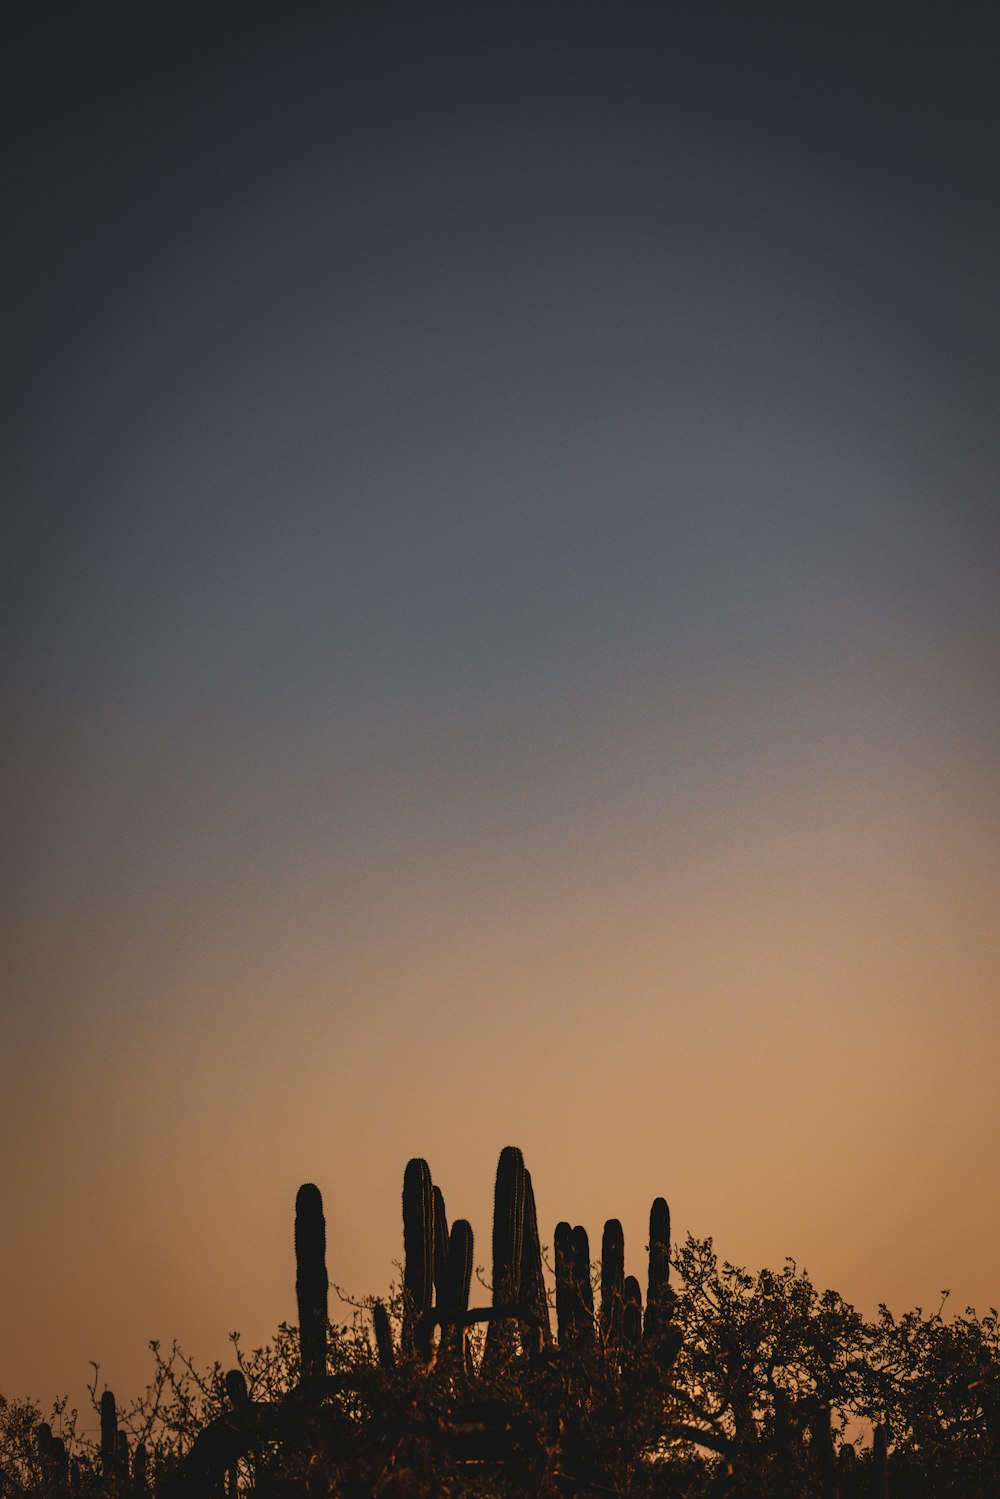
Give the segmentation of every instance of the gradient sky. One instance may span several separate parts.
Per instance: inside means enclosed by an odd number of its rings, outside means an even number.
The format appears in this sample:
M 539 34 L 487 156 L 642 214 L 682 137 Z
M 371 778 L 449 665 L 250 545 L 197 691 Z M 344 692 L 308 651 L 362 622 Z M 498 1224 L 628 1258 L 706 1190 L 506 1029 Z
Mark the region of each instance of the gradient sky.
M 406 1159 L 425 1154 L 453 1216 L 470 1216 L 486 1261 L 495 1160 L 505 1143 L 521 1145 L 534 1178 L 544 1241 L 557 1221 L 625 1223 L 628 1270 L 643 1277 L 647 1208 L 663 1192 L 679 1232 L 712 1233 L 726 1257 L 758 1267 L 790 1255 L 864 1308 L 1000 1298 L 998 911 L 1000 907 L 1000 137 L 998 13 L 987 7 L 693 4 L 44 5 L 24 0 L 5 9 L 5 397 L 3 981 L 0 1388 L 9 1395 L 80 1392 L 92 1358 L 120 1397 L 139 1391 L 151 1371 L 146 1340 L 180 1338 L 199 1362 L 224 1357 L 230 1329 L 259 1342 L 294 1311 L 291 1214 L 298 1183 L 316 1180 L 327 1202 L 330 1277 L 357 1295 L 384 1292 L 401 1252 L 399 1196 Z

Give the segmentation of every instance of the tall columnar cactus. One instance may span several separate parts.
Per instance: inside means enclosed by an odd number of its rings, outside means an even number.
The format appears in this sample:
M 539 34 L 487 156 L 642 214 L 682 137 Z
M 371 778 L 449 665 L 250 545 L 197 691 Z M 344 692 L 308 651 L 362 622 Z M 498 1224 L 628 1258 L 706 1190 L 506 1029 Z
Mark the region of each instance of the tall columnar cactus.
M 669 1302 L 670 1240 L 670 1217 L 668 1205 L 664 1198 L 658 1197 L 653 1202 L 650 1213 L 649 1234 L 649 1271 L 647 1303 L 651 1306 L 664 1306 Z
M 308 1183 L 301 1185 L 296 1198 L 295 1223 L 296 1293 L 298 1307 L 302 1379 L 310 1379 L 325 1375 L 327 1356 L 328 1279 L 325 1261 L 326 1233 L 321 1194 L 317 1186 Z
M 525 1171 L 522 1153 L 517 1147 L 507 1146 L 501 1152 L 496 1175 L 493 1230 L 493 1306 L 509 1308 L 519 1300 L 524 1221 L 525 1189 Z M 484 1359 L 488 1368 L 493 1368 L 509 1356 L 512 1344 L 510 1323 L 492 1320 L 488 1325 Z
M 822 1499 L 838 1499 L 837 1472 L 831 1422 L 831 1411 L 829 1407 L 825 1407 L 812 1418 L 809 1428 L 811 1446 Z
M 441 1330 L 444 1348 L 455 1351 L 463 1362 L 466 1356 L 467 1330 L 461 1320 L 468 1311 L 473 1267 L 473 1234 L 471 1226 L 466 1219 L 457 1219 L 452 1225 L 448 1243 L 447 1274 L 443 1307 L 445 1316 L 456 1320 L 450 1322 Z
M 578 1319 L 579 1336 L 583 1345 L 589 1347 L 593 1345 L 595 1336 L 593 1286 L 591 1280 L 589 1241 L 586 1230 L 581 1224 L 573 1227 L 571 1240 L 572 1248 L 574 1288 L 578 1303 Z
M 69 1483 L 69 1463 L 64 1440 L 53 1435 L 51 1425 L 41 1421 L 36 1428 L 36 1434 L 38 1457 L 43 1477 L 44 1493 L 47 1499 L 59 1499 L 67 1494 Z
M 408 1354 L 413 1348 L 414 1331 L 417 1325 L 431 1310 L 434 1272 L 434 1205 L 431 1175 L 426 1160 L 415 1158 L 409 1161 L 405 1170 L 403 1188 L 404 1264 L 404 1299 L 403 1348 Z
M 637 1355 L 640 1346 L 642 1330 L 642 1310 L 641 1289 L 638 1281 L 633 1275 L 625 1278 L 623 1290 L 622 1337 L 623 1350 L 626 1355 L 633 1357 Z
M 444 1304 L 447 1315 L 460 1318 L 468 1311 L 473 1265 L 473 1232 L 468 1220 L 458 1218 L 452 1226 L 449 1241 L 447 1261 L 447 1277 Z
M 522 1342 L 526 1352 L 536 1355 L 541 1348 L 551 1343 L 551 1330 L 544 1281 L 535 1201 L 530 1172 L 525 1171 L 524 1211 L 520 1274 L 521 1298 L 532 1316 L 522 1323 Z
M 133 1492 L 137 1499 L 143 1499 L 147 1492 L 148 1487 L 147 1478 L 148 1456 L 147 1449 L 144 1443 L 140 1442 L 136 1448 L 133 1461 Z
M 556 1288 L 556 1312 L 559 1344 L 561 1348 L 569 1348 L 574 1344 L 578 1324 L 577 1309 L 577 1299 L 574 1286 L 574 1263 L 571 1224 L 561 1220 L 555 1227 L 553 1244 L 554 1252 Z
M 100 1403 L 101 1455 L 102 1472 L 106 1483 L 110 1486 L 114 1484 L 117 1466 L 117 1412 L 114 1394 L 109 1390 L 105 1390 L 102 1394 Z
M 886 1429 L 880 1425 L 875 1427 L 873 1434 L 872 1465 L 872 1499 L 888 1499 L 889 1490 L 888 1483 L 888 1450 Z
M 601 1266 L 601 1294 L 600 1325 L 605 1344 L 610 1356 L 615 1357 L 621 1341 L 623 1300 L 624 1292 L 624 1241 L 622 1225 L 618 1219 L 610 1219 L 605 1224 L 602 1239 Z
M 447 1218 L 444 1199 L 440 1188 L 435 1185 L 432 1189 L 434 1221 L 433 1276 L 435 1305 L 440 1309 L 444 1308 L 447 1280 L 447 1260 L 449 1236 Z
M 119 1429 L 117 1436 L 116 1469 L 116 1483 L 117 1493 L 123 1498 L 128 1494 L 130 1473 L 130 1455 L 127 1432 Z
M 657 1197 L 652 1204 L 649 1223 L 649 1261 L 647 1303 L 644 1325 L 644 1341 L 662 1369 L 676 1357 L 676 1340 L 669 1332 L 672 1296 L 669 1284 L 670 1258 L 670 1218 L 668 1205 L 663 1197 Z

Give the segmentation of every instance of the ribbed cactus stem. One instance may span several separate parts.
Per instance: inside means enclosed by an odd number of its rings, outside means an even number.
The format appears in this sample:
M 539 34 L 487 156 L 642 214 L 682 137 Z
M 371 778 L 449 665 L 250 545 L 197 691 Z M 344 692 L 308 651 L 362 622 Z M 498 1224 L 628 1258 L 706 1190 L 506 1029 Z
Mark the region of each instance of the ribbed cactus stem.
M 117 1463 L 117 1412 L 114 1394 L 109 1390 L 104 1390 L 100 1402 L 101 1460 L 104 1478 L 109 1484 L 114 1481 Z
M 385 1373 L 390 1373 L 395 1366 L 395 1362 L 390 1323 L 385 1306 L 381 1301 L 375 1301 L 372 1307 L 372 1312 L 377 1354 L 380 1367 Z
M 519 1300 L 524 1220 L 525 1186 L 525 1171 L 522 1153 L 517 1147 L 507 1146 L 501 1152 L 496 1175 L 493 1230 L 493 1307 L 510 1307 Z M 509 1358 L 512 1346 L 511 1328 L 508 1322 L 495 1321 L 488 1324 L 484 1358 L 489 1369 Z
M 541 1348 L 551 1343 L 551 1330 L 545 1289 L 535 1201 L 530 1172 L 525 1171 L 524 1212 L 520 1277 L 521 1297 L 531 1314 L 531 1319 L 522 1323 L 522 1343 L 528 1353 L 537 1354 Z
M 404 1270 L 404 1300 L 403 1345 L 406 1352 L 412 1351 L 414 1327 L 431 1309 L 433 1288 L 434 1258 L 434 1207 L 431 1175 L 426 1160 L 415 1158 L 409 1161 L 405 1170 L 403 1188 Z
M 452 1316 L 462 1316 L 468 1310 L 473 1264 L 473 1234 L 471 1226 L 466 1219 L 457 1219 L 452 1226 L 449 1240 L 445 1305 L 447 1313 Z
M 456 1219 L 452 1226 L 449 1238 L 444 1308 L 447 1317 L 462 1318 L 468 1310 L 473 1268 L 473 1234 L 471 1226 L 466 1219 Z M 445 1348 L 455 1351 L 464 1362 L 467 1345 L 467 1329 L 457 1320 L 443 1329 L 443 1341 Z
M 434 1301 L 438 1308 L 443 1308 L 446 1296 L 448 1241 L 449 1233 L 444 1199 L 440 1188 L 435 1185 L 432 1189 L 434 1222 L 433 1280 L 434 1286 Z
M 618 1219 L 611 1219 L 605 1223 L 602 1239 L 601 1264 L 601 1296 L 600 1323 L 605 1345 L 612 1357 L 616 1354 L 621 1340 L 622 1316 L 624 1289 L 624 1239 L 622 1225 Z
M 301 1185 L 296 1198 L 295 1225 L 296 1293 L 298 1306 L 302 1378 L 309 1379 L 324 1375 L 326 1371 L 327 1348 L 328 1280 L 325 1260 L 326 1246 L 326 1232 L 321 1193 L 313 1183 Z

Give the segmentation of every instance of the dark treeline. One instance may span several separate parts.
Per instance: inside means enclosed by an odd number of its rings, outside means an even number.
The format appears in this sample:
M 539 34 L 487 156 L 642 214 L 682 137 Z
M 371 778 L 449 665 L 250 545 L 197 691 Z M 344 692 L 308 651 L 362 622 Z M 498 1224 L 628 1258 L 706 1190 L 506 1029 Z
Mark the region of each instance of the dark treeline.
M 419 1496 L 684 1496 L 725 1499 L 981 1496 L 1000 1494 L 1000 1349 L 996 1312 L 950 1317 L 917 1309 L 896 1320 L 884 1306 L 868 1321 L 834 1291 L 818 1291 L 794 1262 L 754 1275 L 719 1259 L 710 1238 L 671 1247 L 668 1205 L 661 1197 L 651 1206 L 646 1287 L 625 1274 L 621 1222 L 608 1220 L 596 1260 L 584 1229 L 562 1221 L 553 1228 L 551 1258 L 541 1244 L 531 1178 L 519 1150 L 508 1146 L 500 1155 L 495 1192 L 490 1303 L 471 1305 L 475 1246 L 468 1221 L 451 1222 L 425 1160 L 410 1160 L 403 1182 L 403 1281 L 389 1298 L 358 1308 L 344 1325 L 329 1322 L 325 1219 L 319 1188 L 307 1183 L 298 1193 L 294 1217 L 298 1329 L 283 1325 L 270 1345 L 248 1352 L 234 1336 L 231 1365 L 198 1371 L 179 1349 L 153 1345 L 155 1376 L 145 1395 L 123 1410 L 95 1376 L 92 1395 L 100 1416 L 100 1443 L 80 1437 L 75 1413 L 58 1406 L 47 1421 L 31 1402 L 0 1400 L 0 1495 L 63 1499 L 197 1499 L 253 1492 L 265 1499 L 415 1499 Z

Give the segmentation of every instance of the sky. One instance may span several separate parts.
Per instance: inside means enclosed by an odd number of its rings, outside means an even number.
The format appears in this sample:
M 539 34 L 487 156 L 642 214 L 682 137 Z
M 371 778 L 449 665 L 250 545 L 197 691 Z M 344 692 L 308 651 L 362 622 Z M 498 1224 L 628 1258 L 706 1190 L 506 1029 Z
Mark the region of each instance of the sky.
M 1000 228 L 999 18 L 986 7 L 643 3 L 56 5 L 15 0 L 3 17 L 5 184 L 3 666 L 0 1391 L 44 1400 L 83 1389 L 91 1359 L 121 1399 L 146 1385 L 151 1337 L 225 1363 L 230 1330 L 257 1344 L 295 1314 L 292 1221 L 297 1185 L 314 1180 L 325 1194 L 330 1278 L 356 1297 L 385 1292 L 401 1254 L 400 1188 L 406 1160 L 421 1154 L 488 1262 L 493 1173 L 503 1145 L 520 1145 L 533 1176 L 543 1243 L 558 1221 L 625 1224 L 626 1269 L 643 1280 L 649 1203 L 665 1194 L 677 1233 L 712 1234 L 725 1257 L 755 1268 L 794 1258 L 861 1308 L 996 1304 L 1000 877 Z

